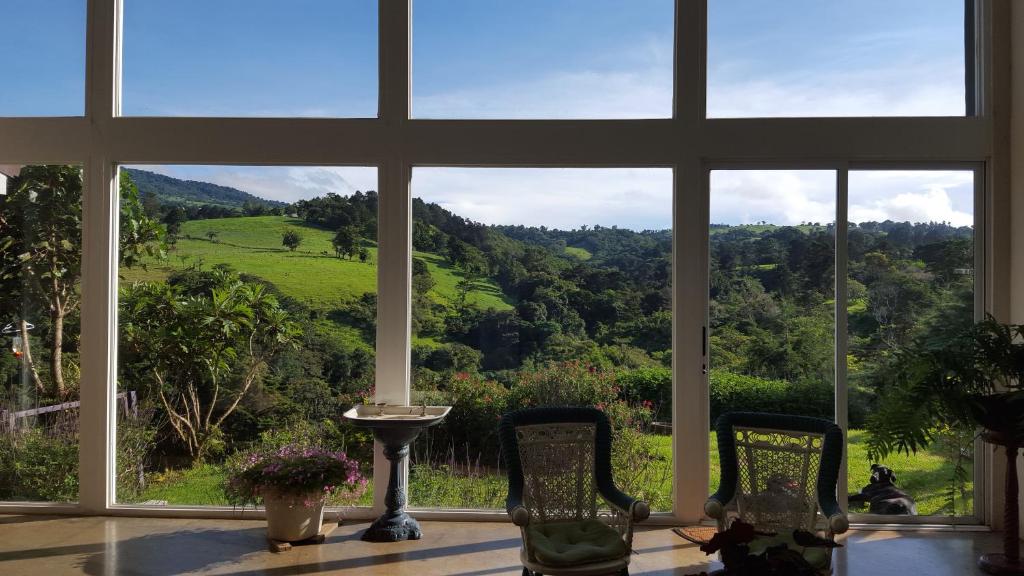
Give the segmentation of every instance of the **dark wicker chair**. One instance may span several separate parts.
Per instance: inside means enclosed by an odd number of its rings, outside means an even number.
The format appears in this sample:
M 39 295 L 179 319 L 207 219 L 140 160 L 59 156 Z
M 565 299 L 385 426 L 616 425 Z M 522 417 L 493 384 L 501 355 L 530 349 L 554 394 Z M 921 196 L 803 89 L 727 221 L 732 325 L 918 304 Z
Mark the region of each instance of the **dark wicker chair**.
M 523 543 L 521 554 L 524 575 L 571 575 L 628 574 L 634 523 L 649 517 L 648 505 L 621 492 L 614 486 L 611 464 L 612 430 L 606 415 L 597 409 L 573 407 L 547 407 L 521 410 L 505 414 L 498 429 L 508 473 L 509 488 L 506 506 L 513 523 L 521 528 Z
M 760 531 L 776 533 L 775 538 L 765 538 L 751 546 L 751 552 L 785 541 L 792 549 L 795 545 L 788 541 L 796 528 L 816 533 L 818 529 L 819 511 L 825 522 L 825 532 L 830 538 L 847 530 L 849 525 L 847 517 L 838 506 L 836 493 L 843 448 L 842 430 L 832 422 L 817 418 L 772 414 L 738 412 L 721 415 L 716 424 L 721 473 L 720 489 L 706 502 L 705 513 L 718 521 L 719 530 L 727 529 L 731 516 L 737 516 Z M 796 547 L 815 568 L 829 572 L 831 565 L 831 549 Z

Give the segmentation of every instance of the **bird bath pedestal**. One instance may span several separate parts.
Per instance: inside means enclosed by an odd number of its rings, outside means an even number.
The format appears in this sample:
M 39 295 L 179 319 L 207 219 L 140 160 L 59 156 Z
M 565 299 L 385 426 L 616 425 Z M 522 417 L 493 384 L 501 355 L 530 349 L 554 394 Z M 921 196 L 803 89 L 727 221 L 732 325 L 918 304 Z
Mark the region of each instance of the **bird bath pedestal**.
M 406 513 L 407 492 L 405 479 L 401 473 L 401 466 L 409 451 L 409 445 L 423 429 L 438 423 L 450 412 L 451 406 L 388 406 L 358 405 L 344 413 L 344 417 L 357 426 L 373 429 L 374 437 L 384 446 L 384 454 L 390 465 L 390 476 L 385 498 L 386 512 L 374 521 L 361 538 L 366 541 L 379 542 L 391 542 L 409 539 L 420 539 L 422 535 L 418 522 Z

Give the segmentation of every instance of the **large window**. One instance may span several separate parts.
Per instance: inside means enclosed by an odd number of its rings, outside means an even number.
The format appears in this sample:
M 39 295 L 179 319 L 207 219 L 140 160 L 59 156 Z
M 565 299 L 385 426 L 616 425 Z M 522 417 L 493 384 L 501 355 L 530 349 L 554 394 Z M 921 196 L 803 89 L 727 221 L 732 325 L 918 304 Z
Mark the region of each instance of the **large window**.
M 514 2 L 467 0 L 421 0 L 414 3 L 413 84 L 413 115 L 422 118 L 666 118 L 672 116 L 673 8 L 672 0 L 521 0 Z
M 964 0 L 860 0 L 853 2 L 802 0 L 767 2 L 752 0 L 715 0 L 708 3 L 708 81 L 707 108 L 709 117 L 899 116 L 961 116 L 965 114 Z
M 915 499 L 917 515 L 973 515 L 974 430 L 951 423 L 935 427 L 935 441 L 928 449 L 916 454 L 894 454 L 878 462 L 868 460 L 863 429 L 869 415 L 877 411 L 893 374 L 898 373 L 897 353 L 914 347 L 916 341 L 968 325 L 975 317 L 975 176 L 973 171 L 924 171 L 864 170 L 849 172 L 849 206 L 847 302 L 848 322 L 847 369 L 849 388 L 848 478 L 852 494 L 869 483 L 872 463 L 882 464 L 894 472 L 897 486 Z M 850 512 L 891 515 L 902 511 L 882 506 L 853 505 Z
M 665 169 L 491 169 L 417 168 L 413 180 L 413 393 L 423 401 L 454 406 L 449 419 L 423 436 L 414 447 L 411 479 L 412 503 L 419 507 L 502 508 L 507 486 L 495 426 L 503 412 L 532 406 L 555 405 L 597 406 L 615 423 L 614 464 L 619 483 L 632 494 L 646 498 L 655 510 L 671 510 L 671 193 L 672 171 Z
M 938 440 L 921 453 L 868 461 L 865 444 L 893 351 L 989 311 L 1007 320 L 1008 232 L 984 207 L 1008 205 L 992 112 L 1005 101 L 1002 28 L 985 20 L 1006 6 L 987 0 L 860 2 L 709 0 L 398 0 L 14 1 L 0 7 L 0 174 L 1 194 L 0 297 L 0 500 L 78 501 L 63 509 L 170 515 L 190 505 L 224 506 L 224 472 L 253 448 L 294 440 L 324 442 L 354 455 L 377 486 L 388 481 L 369 435 L 347 427 L 339 415 L 354 403 L 451 403 L 452 414 L 413 445 L 409 465 L 410 505 L 418 509 L 476 509 L 488 514 L 503 505 L 505 472 L 494 434 L 501 412 L 530 405 L 570 402 L 602 405 L 616 421 L 616 481 L 679 522 L 699 522 L 718 459 L 709 431 L 714 417 L 731 408 L 769 409 L 831 417 L 848 431 L 846 487 L 857 492 L 874 462 L 891 467 L 921 516 L 955 514 L 964 522 L 988 516 L 972 499 L 992 481 L 965 430 L 936 430 Z M 368 518 L 384 496 L 369 489 L 346 502 Z M 905 521 L 860 508 L 869 521 Z
M 921 339 L 969 324 L 975 316 L 974 171 L 939 171 L 855 170 L 848 173 L 846 248 L 839 260 L 847 271 L 844 302 L 836 303 L 836 200 L 838 196 L 837 171 L 714 170 L 710 177 L 709 275 L 710 412 L 712 420 L 726 411 L 762 411 L 837 419 L 841 411 L 847 428 L 847 481 L 852 495 L 869 484 L 875 464 L 890 469 L 894 483 L 914 501 L 914 507 L 855 502 L 850 512 L 891 516 L 973 515 L 974 431 L 953 425 L 937 425 L 932 432 L 936 441 L 919 453 L 872 454 L 868 442 L 873 414 L 885 413 L 887 393 L 901 360 Z M 711 436 L 711 487 L 719 485 L 716 438 Z M 841 343 L 835 340 L 835 311 L 844 314 L 848 330 Z M 835 406 L 835 386 L 845 389 L 846 406 Z M 844 350 L 842 371 L 836 370 L 837 349 Z
M 172 2 L 125 0 L 124 13 L 123 114 L 132 116 L 377 117 L 377 2 L 373 0 L 242 0 L 211 2 L 200 0 L 176 0 Z
M 12 0 L 4 3 L 0 10 L 0 18 L 4 23 L 0 40 L 0 116 L 82 116 L 85 109 L 86 0 Z
M 359 460 L 363 474 L 372 475 L 372 442 L 368 435 L 339 421 L 338 415 L 353 404 L 369 401 L 373 387 L 376 314 L 377 213 L 376 170 L 371 168 L 202 166 L 133 166 L 120 169 L 121 241 L 118 396 L 128 409 L 118 417 L 118 501 L 156 505 L 228 505 L 224 492 L 225 472 L 251 449 L 273 449 L 286 444 L 315 444 L 342 451 Z M 367 504 L 372 494 L 346 495 L 335 504 Z
M 0 190 L 0 341 L 4 350 L 0 354 L 0 500 L 73 502 L 78 500 L 80 355 L 80 337 L 82 229 L 82 167 L 53 165 L 6 165 L 1 167 Z
M 721 414 L 732 411 L 769 412 L 834 419 L 834 305 L 836 172 L 832 171 L 758 170 L 717 170 L 710 173 L 709 288 L 710 411 L 712 423 Z M 716 489 L 719 478 L 717 440 L 712 434 L 710 455 L 712 462 L 711 487 Z

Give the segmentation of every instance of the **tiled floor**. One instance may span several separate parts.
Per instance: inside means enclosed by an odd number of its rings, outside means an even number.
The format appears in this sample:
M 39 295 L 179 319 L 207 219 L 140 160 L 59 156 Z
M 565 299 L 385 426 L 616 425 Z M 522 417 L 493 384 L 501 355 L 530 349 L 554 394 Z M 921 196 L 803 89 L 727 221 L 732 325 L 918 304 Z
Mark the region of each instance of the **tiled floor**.
M 500 576 L 521 574 L 518 562 L 519 533 L 511 524 L 487 523 L 422 522 L 424 539 L 397 543 L 366 543 L 358 539 L 366 523 L 348 523 L 337 530 L 321 545 L 296 547 L 290 552 L 275 554 L 267 552 L 262 521 L 188 520 L 88 517 L 0 516 L 0 576 L 71 574 L 168 576 L 182 574 L 216 574 L 238 576 L 312 574 Z M 979 552 L 999 550 L 999 537 L 985 533 L 936 533 L 863 531 L 851 533 L 836 556 L 836 574 L 874 576 L 968 576 L 981 573 L 973 566 Z M 687 575 L 708 567 L 708 562 L 696 546 L 679 538 L 666 528 L 651 528 L 637 534 L 631 575 Z

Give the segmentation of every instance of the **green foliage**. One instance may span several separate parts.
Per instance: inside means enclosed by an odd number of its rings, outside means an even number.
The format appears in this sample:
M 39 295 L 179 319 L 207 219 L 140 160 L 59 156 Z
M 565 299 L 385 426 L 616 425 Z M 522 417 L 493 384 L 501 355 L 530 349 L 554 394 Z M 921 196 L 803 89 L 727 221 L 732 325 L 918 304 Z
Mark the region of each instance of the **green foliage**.
M 138 189 L 126 171 L 120 175 L 119 182 L 120 199 L 119 240 L 119 251 L 120 265 L 129 268 L 145 265 L 144 258 L 163 260 L 166 256 L 166 247 L 164 243 L 165 229 L 150 216 L 140 201 Z M 147 198 L 155 198 L 151 193 Z
M 158 433 L 158 427 L 152 423 L 154 410 L 150 408 L 138 409 L 135 417 L 120 415 L 117 425 L 117 438 L 116 442 L 117 454 L 116 462 L 117 466 L 116 479 L 117 498 L 119 502 L 130 502 L 135 500 L 146 487 L 145 474 L 147 461 Z
M 78 501 L 79 480 L 78 475 L 79 454 L 77 436 L 69 436 L 34 426 L 16 433 L 0 434 L 0 500 L 70 502 Z
M 984 427 L 1008 438 L 1024 439 L 1024 326 L 1003 324 L 988 315 L 983 322 L 961 326 L 958 330 L 923 335 L 897 351 L 881 398 L 880 409 L 869 417 L 871 434 L 868 447 L 873 455 L 885 456 L 893 452 L 916 452 L 934 440 L 936 427 L 947 425 L 966 428 Z
M 654 408 L 656 418 L 660 420 L 671 420 L 672 378 L 671 369 L 666 367 L 650 367 L 624 371 L 618 374 L 617 379 L 623 398 L 630 402 L 638 402 L 647 401 L 651 402 Z
M 282 245 L 286 247 L 293 252 L 301 245 L 303 238 L 301 234 L 296 230 L 292 228 L 289 228 L 284 231 L 282 235 Z
M 334 249 L 335 255 L 339 258 L 346 257 L 350 259 L 359 253 L 359 244 L 358 240 L 359 228 L 353 225 L 348 225 L 338 229 L 331 242 Z
M 254 382 L 259 380 L 268 363 L 283 347 L 293 346 L 300 332 L 264 285 L 242 282 L 237 275 L 221 269 L 207 273 L 196 270 L 179 276 L 166 285 L 136 283 L 122 287 L 120 298 L 121 316 L 121 348 L 125 365 L 131 369 L 125 380 L 138 384 L 149 383 L 165 412 L 172 429 L 193 459 L 201 459 L 218 451 L 222 444 L 221 425 L 235 410 Z
M 720 415 L 730 411 L 739 411 L 762 412 L 811 416 L 832 419 L 834 412 L 834 390 L 831 382 L 809 383 L 791 383 L 781 380 L 771 380 L 716 370 L 712 370 L 710 377 L 710 404 L 712 425 Z

